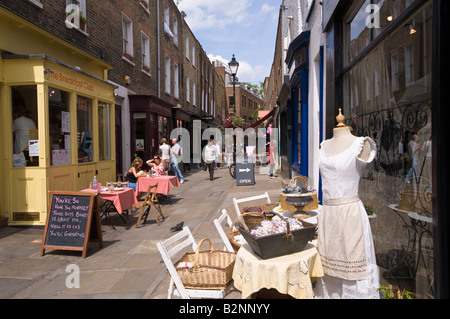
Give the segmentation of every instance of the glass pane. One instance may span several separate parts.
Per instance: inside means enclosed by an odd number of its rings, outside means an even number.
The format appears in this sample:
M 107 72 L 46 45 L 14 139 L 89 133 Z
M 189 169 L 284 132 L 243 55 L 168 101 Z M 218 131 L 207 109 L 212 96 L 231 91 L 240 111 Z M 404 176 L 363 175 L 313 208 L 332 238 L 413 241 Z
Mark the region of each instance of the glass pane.
M 146 160 L 148 151 L 146 150 L 147 144 L 147 140 L 146 138 L 147 134 L 146 117 L 146 113 L 134 113 L 133 116 L 134 126 L 134 130 L 133 134 L 135 143 L 135 155 Z
M 33 85 L 28 86 L 17 86 L 11 88 L 12 101 L 12 114 L 13 159 L 13 167 L 22 167 L 39 166 L 39 146 L 38 129 L 37 125 L 38 121 L 37 102 L 37 87 Z
M 99 139 L 99 161 L 111 160 L 111 136 L 110 109 L 110 105 L 103 102 L 98 103 Z
M 50 149 L 50 162 L 52 166 L 65 165 L 71 164 L 71 134 L 69 104 L 69 93 L 52 88 L 49 87 L 48 91 L 49 99 L 49 127 Z
M 84 97 L 78 96 L 77 99 L 77 128 L 78 150 L 78 163 L 93 162 L 93 144 L 92 121 L 92 100 Z
M 360 195 L 364 204 L 374 212 L 371 223 L 378 263 L 382 276 L 381 280 L 383 285 L 391 285 L 414 292 L 417 299 L 434 298 L 433 275 L 432 200 L 432 152 L 431 120 L 432 98 L 432 4 L 429 0 L 410 20 L 396 30 L 345 75 L 344 112 L 347 118 L 347 124 L 351 126 L 355 136 L 370 136 L 378 146 L 375 160 L 369 165 L 361 182 Z M 412 24 L 417 32 L 409 32 Z

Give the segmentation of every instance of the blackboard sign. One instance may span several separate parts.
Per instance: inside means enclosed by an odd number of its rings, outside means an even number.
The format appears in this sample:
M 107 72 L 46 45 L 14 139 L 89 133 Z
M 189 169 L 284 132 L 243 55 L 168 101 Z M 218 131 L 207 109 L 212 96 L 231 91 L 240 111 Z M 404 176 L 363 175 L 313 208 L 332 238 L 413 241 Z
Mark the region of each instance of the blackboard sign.
M 51 192 L 49 207 L 41 248 L 41 257 L 44 253 L 46 248 L 53 249 L 82 251 L 85 259 L 87 246 L 92 232 L 102 247 L 100 220 L 97 209 L 93 214 L 93 209 L 95 194 L 79 192 Z
M 236 176 L 237 186 L 243 186 L 254 185 L 255 183 L 254 168 L 254 164 L 252 163 L 236 163 Z

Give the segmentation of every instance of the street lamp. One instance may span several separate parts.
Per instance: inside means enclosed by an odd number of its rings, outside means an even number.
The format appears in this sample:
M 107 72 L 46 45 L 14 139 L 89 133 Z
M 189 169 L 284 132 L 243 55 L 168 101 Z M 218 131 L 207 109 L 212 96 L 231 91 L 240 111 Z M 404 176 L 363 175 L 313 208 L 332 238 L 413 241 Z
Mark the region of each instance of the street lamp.
M 236 116 L 236 112 L 235 93 L 235 82 L 237 72 L 239 67 L 239 63 L 236 61 L 234 53 L 232 59 L 228 64 L 229 65 L 231 72 L 232 77 L 233 75 L 233 108 L 234 116 Z

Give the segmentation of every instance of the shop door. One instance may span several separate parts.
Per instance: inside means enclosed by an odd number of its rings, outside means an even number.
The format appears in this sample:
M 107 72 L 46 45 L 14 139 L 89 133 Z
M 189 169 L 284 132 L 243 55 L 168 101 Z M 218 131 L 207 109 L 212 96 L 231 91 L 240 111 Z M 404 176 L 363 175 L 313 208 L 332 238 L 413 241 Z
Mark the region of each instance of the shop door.
M 147 120 L 146 113 L 133 113 L 133 125 L 132 142 L 131 146 L 135 156 L 139 157 L 145 161 L 149 157 L 148 151 L 147 140 Z M 134 158 L 134 156 L 131 157 Z

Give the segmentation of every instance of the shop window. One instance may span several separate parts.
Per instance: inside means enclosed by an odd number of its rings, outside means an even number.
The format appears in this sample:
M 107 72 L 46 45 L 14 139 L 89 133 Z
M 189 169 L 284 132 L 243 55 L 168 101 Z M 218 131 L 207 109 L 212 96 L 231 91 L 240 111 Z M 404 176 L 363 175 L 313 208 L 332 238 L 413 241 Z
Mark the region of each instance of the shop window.
M 134 147 L 135 155 L 143 159 L 148 159 L 147 140 L 147 127 L 146 120 L 147 122 L 147 117 L 146 113 L 133 113 L 133 123 L 134 129 L 133 133 Z M 152 118 L 152 116 L 149 117 Z
M 50 151 L 50 162 L 52 166 L 66 165 L 71 164 L 71 136 L 69 98 L 69 93 L 49 87 L 48 89 L 49 111 L 49 129 Z
M 158 119 L 158 131 L 159 137 L 158 135 L 158 139 L 160 142 L 162 138 L 167 138 L 165 139 L 169 140 L 169 136 L 168 119 L 165 117 L 159 116 Z
M 20 86 L 12 87 L 11 91 L 12 99 L 12 115 L 13 161 L 13 167 L 24 167 L 39 166 L 39 146 L 37 106 L 37 87 L 33 85 L 28 86 Z
M 98 102 L 98 113 L 99 135 L 99 160 L 102 161 L 111 160 L 111 120 L 110 122 L 111 114 L 111 109 L 109 104 L 102 102 Z
M 345 26 L 345 35 L 346 64 L 350 63 L 358 55 L 392 23 L 406 10 L 410 7 L 413 1 L 409 0 L 360 0 L 354 2 L 353 7 L 349 10 L 349 14 L 344 18 Z
M 359 62 L 345 72 L 344 81 L 343 103 L 347 124 L 352 127 L 354 136 L 370 136 L 377 146 L 375 159 L 367 168 L 361 181 L 359 192 L 362 201 L 374 214 L 370 222 L 374 240 L 377 261 L 385 285 L 392 285 L 413 292 L 416 299 L 434 298 L 433 237 L 433 223 L 437 223 L 432 214 L 432 120 L 432 1 L 427 1 L 425 4 L 369 51 L 364 53 L 364 58 L 357 57 Z M 360 82 L 359 93 L 363 93 L 362 84 L 368 78 L 376 84 L 367 86 L 367 98 L 357 98 L 355 88 Z M 406 7 L 408 3 L 398 0 L 399 10 Z M 414 25 L 415 32 L 411 32 L 411 25 Z
M 78 162 L 81 163 L 93 162 L 93 135 L 92 104 L 92 100 L 81 96 L 77 96 L 77 132 L 78 158 Z

